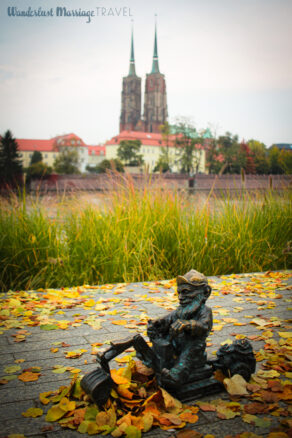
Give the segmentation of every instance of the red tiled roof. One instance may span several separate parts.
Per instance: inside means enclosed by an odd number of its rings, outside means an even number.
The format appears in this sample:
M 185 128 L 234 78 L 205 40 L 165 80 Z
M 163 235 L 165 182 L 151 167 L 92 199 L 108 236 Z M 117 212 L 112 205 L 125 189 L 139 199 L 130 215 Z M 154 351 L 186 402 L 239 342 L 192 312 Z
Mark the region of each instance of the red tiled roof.
M 161 147 L 162 146 L 167 146 L 167 142 L 163 140 L 162 134 L 158 133 L 152 133 L 136 131 L 122 131 L 121 133 L 106 142 L 104 146 L 113 145 L 118 145 L 121 141 L 126 140 L 141 140 L 142 145 L 155 146 Z M 172 134 L 168 136 L 168 145 L 173 146 L 175 140 L 178 136 Z M 196 148 L 198 149 L 202 148 L 201 144 L 196 144 Z
M 54 151 L 55 141 L 54 139 L 47 140 L 31 139 L 16 139 L 17 143 L 19 147 L 19 151 L 31 151 L 50 152 Z
M 104 145 L 89 145 L 87 146 L 88 150 L 88 155 L 105 155 L 106 149 Z
M 42 152 L 52 152 L 56 150 L 58 146 L 82 146 L 86 147 L 86 145 L 81 138 L 76 135 L 72 133 L 64 135 L 55 137 L 48 140 L 38 139 L 16 139 L 19 147 L 19 151 L 34 151 L 34 150 Z M 71 140 L 79 141 L 81 143 L 77 144 L 78 143 L 72 144 Z
M 54 139 L 57 143 L 66 146 L 72 145 L 71 142 L 71 140 L 79 141 L 80 143 L 77 145 L 80 146 L 86 146 L 86 145 L 81 138 L 73 133 L 68 134 L 59 136 L 56 136 Z
M 136 131 L 122 131 L 120 134 L 107 141 L 104 145 L 112 145 L 119 144 L 123 140 L 140 140 L 143 145 L 156 146 L 166 146 L 166 142 L 162 138 L 162 134 L 158 133 L 151 133 Z M 169 139 L 169 146 L 174 142 L 175 136 L 170 134 Z

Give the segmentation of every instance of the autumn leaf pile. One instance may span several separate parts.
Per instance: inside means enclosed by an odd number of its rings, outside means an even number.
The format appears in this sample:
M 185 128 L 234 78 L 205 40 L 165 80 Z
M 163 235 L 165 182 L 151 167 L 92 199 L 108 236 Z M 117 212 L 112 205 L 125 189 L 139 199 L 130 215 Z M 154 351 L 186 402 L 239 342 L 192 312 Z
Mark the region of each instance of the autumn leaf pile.
M 77 430 L 81 433 L 95 434 L 99 433 L 110 434 L 114 437 L 119 437 L 123 435 L 130 437 L 140 437 L 142 432 L 147 432 L 154 426 L 158 426 L 163 429 L 183 428 L 187 423 L 196 423 L 198 419 L 197 413 L 200 408 L 192 406 L 185 406 L 162 388 L 158 388 L 153 377 L 153 373 L 139 361 L 130 360 L 127 367 L 116 370 L 111 370 L 111 376 L 114 382 L 114 387 L 108 400 L 103 408 L 98 408 L 83 391 L 80 386 L 80 378 L 76 376 L 68 387 L 62 387 L 58 390 L 40 394 L 40 399 L 43 404 L 54 403 L 46 415 L 46 421 L 51 422 L 57 421 L 64 427 Z

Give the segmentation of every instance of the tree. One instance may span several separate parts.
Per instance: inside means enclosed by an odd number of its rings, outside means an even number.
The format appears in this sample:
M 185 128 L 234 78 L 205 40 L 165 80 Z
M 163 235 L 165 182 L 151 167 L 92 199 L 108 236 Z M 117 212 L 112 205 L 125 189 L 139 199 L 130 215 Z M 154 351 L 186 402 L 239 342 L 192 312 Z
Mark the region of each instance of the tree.
M 1 139 L 0 148 L 0 179 L 2 183 L 12 186 L 18 185 L 22 180 L 22 172 L 23 172 L 21 160 L 18 151 L 18 145 L 16 141 L 11 132 L 12 131 L 7 130 L 4 135 Z
M 196 150 L 198 150 L 202 140 L 196 130 L 192 123 L 186 119 L 180 119 L 177 124 L 172 127 L 173 131 L 176 136 L 175 143 L 178 153 L 180 167 L 180 171 L 189 175 L 197 172 L 199 167 L 200 161 L 200 155 L 195 153 Z
M 164 173 L 169 171 L 171 170 L 169 160 L 169 158 L 165 149 L 161 148 L 161 152 L 157 162 L 156 163 L 156 164 L 153 171 L 156 172 L 160 172 Z
M 160 156 L 158 160 L 154 169 L 154 171 L 159 171 L 166 172 L 171 170 L 171 165 L 173 164 L 171 161 L 169 153 L 169 137 L 171 134 L 171 128 L 168 122 L 165 122 L 164 124 L 160 126 L 160 130 L 162 137 L 163 142 L 164 140 L 165 146 L 161 147 L 160 152 Z
M 60 152 L 58 156 L 56 158 L 54 162 L 54 168 L 57 173 L 62 174 L 73 174 L 80 173 L 78 166 L 79 166 L 79 161 L 78 152 L 79 151 L 75 150 L 64 149 L 64 151 Z
M 32 165 L 36 163 L 42 162 L 43 156 L 42 158 L 42 153 L 38 151 L 34 151 L 32 155 L 30 165 Z
M 287 150 L 282 149 L 280 152 L 278 161 L 280 166 L 283 170 L 285 174 L 287 174 L 291 175 L 292 173 L 292 152 Z
M 248 144 L 243 141 L 242 142 L 240 145 L 240 149 L 242 153 L 245 157 L 245 164 L 243 167 L 245 171 L 246 174 L 254 174 L 256 173 L 256 169 L 254 159 L 254 155 L 251 151 L 248 145 Z
M 117 153 L 118 158 L 125 164 L 129 166 L 138 166 L 142 165 L 144 161 L 143 158 L 142 154 L 139 154 L 141 147 L 141 141 L 139 140 L 124 140 L 120 142 Z
M 273 174 L 282 174 L 284 173 L 283 164 L 281 165 L 280 157 L 280 153 L 279 149 L 275 146 L 272 146 L 268 151 L 268 158 L 270 169 L 270 173 Z
M 86 169 L 87 170 L 92 173 L 105 173 L 107 170 L 111 170 L 119 172 L 124 172 L 124 167 L 120 160 L 118 159 L 114 159 L 110 160 L 106 159 L 97 165 L 93 167 L 87 166 Z
M 52 172 L 52 168 L 41 161 L 31 164 L 27 169 L 27 178 L 28 180 L 32 179 L 36 179 L 45 177 L 49 176 Z
M 253 155 L 253 158 L 255 166 L 255 170 L 257 174 L 268 174 L 270 169 L 268 158 L 267 150 L 265 144 L 260 142 L 261 141 L 251 139 L 247 143 Z
M 240 146 L 238 142 L 238 135 L 233 135 L 229 132 L 226 132 L 225 135 L 218 137 L 219 150 L 223 157 L 223 165 L 219 173 L 222 174 L 226 173 L 235 174 L 239 174 L 241 171 L 241 169 L 244 169 L 246 165 L 246 154 Z

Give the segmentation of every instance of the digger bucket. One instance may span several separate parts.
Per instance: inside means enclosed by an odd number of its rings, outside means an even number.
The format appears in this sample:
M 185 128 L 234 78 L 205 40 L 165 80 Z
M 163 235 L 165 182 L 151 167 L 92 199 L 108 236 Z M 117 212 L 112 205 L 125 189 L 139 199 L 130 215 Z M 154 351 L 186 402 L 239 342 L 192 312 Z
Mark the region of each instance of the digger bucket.
M 98 368 L 84 375 L 80 383 L 83 390 L 88 394 L 89 394 L 96 404 L 101 406 L 101 405 L 105 404 L 109 397 L 111 389 L 113 385 L 113 382 L 110 376 L 102 367 L 98 367 Z

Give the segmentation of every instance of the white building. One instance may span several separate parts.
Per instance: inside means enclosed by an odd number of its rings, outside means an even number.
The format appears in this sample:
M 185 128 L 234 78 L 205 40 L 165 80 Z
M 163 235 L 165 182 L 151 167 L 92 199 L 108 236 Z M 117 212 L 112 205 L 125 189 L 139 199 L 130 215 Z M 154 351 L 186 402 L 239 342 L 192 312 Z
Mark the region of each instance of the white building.
M 147 168 L 150 172 L 153 171 L 159 159 L 162 149 L 168 150 L 170 165 L 172 172 L 179 172 L 180 166 L 179 158 L 180 154 L 179 148 L 175 146 L 175 139 L 178 137 L 174 135 L 169 135 L 167 140 L 163 138 L 161 133 L 153 133 L 130 131 L 122 131 L 122 132 L 105 143 L 106 151 L 106 159 L 112 159 L 117 158 L 117 152 L 121 141 L 134 140 L 141 140 L 141 147 L 140 152 L 143 156 L 144 162 L 144 168 Z M 197 172 L 202 173 L 206 173 L 205 164 L 205 151 L 201 145 L 196 145 L 194 156 L 194 168 L 197 168 Z

